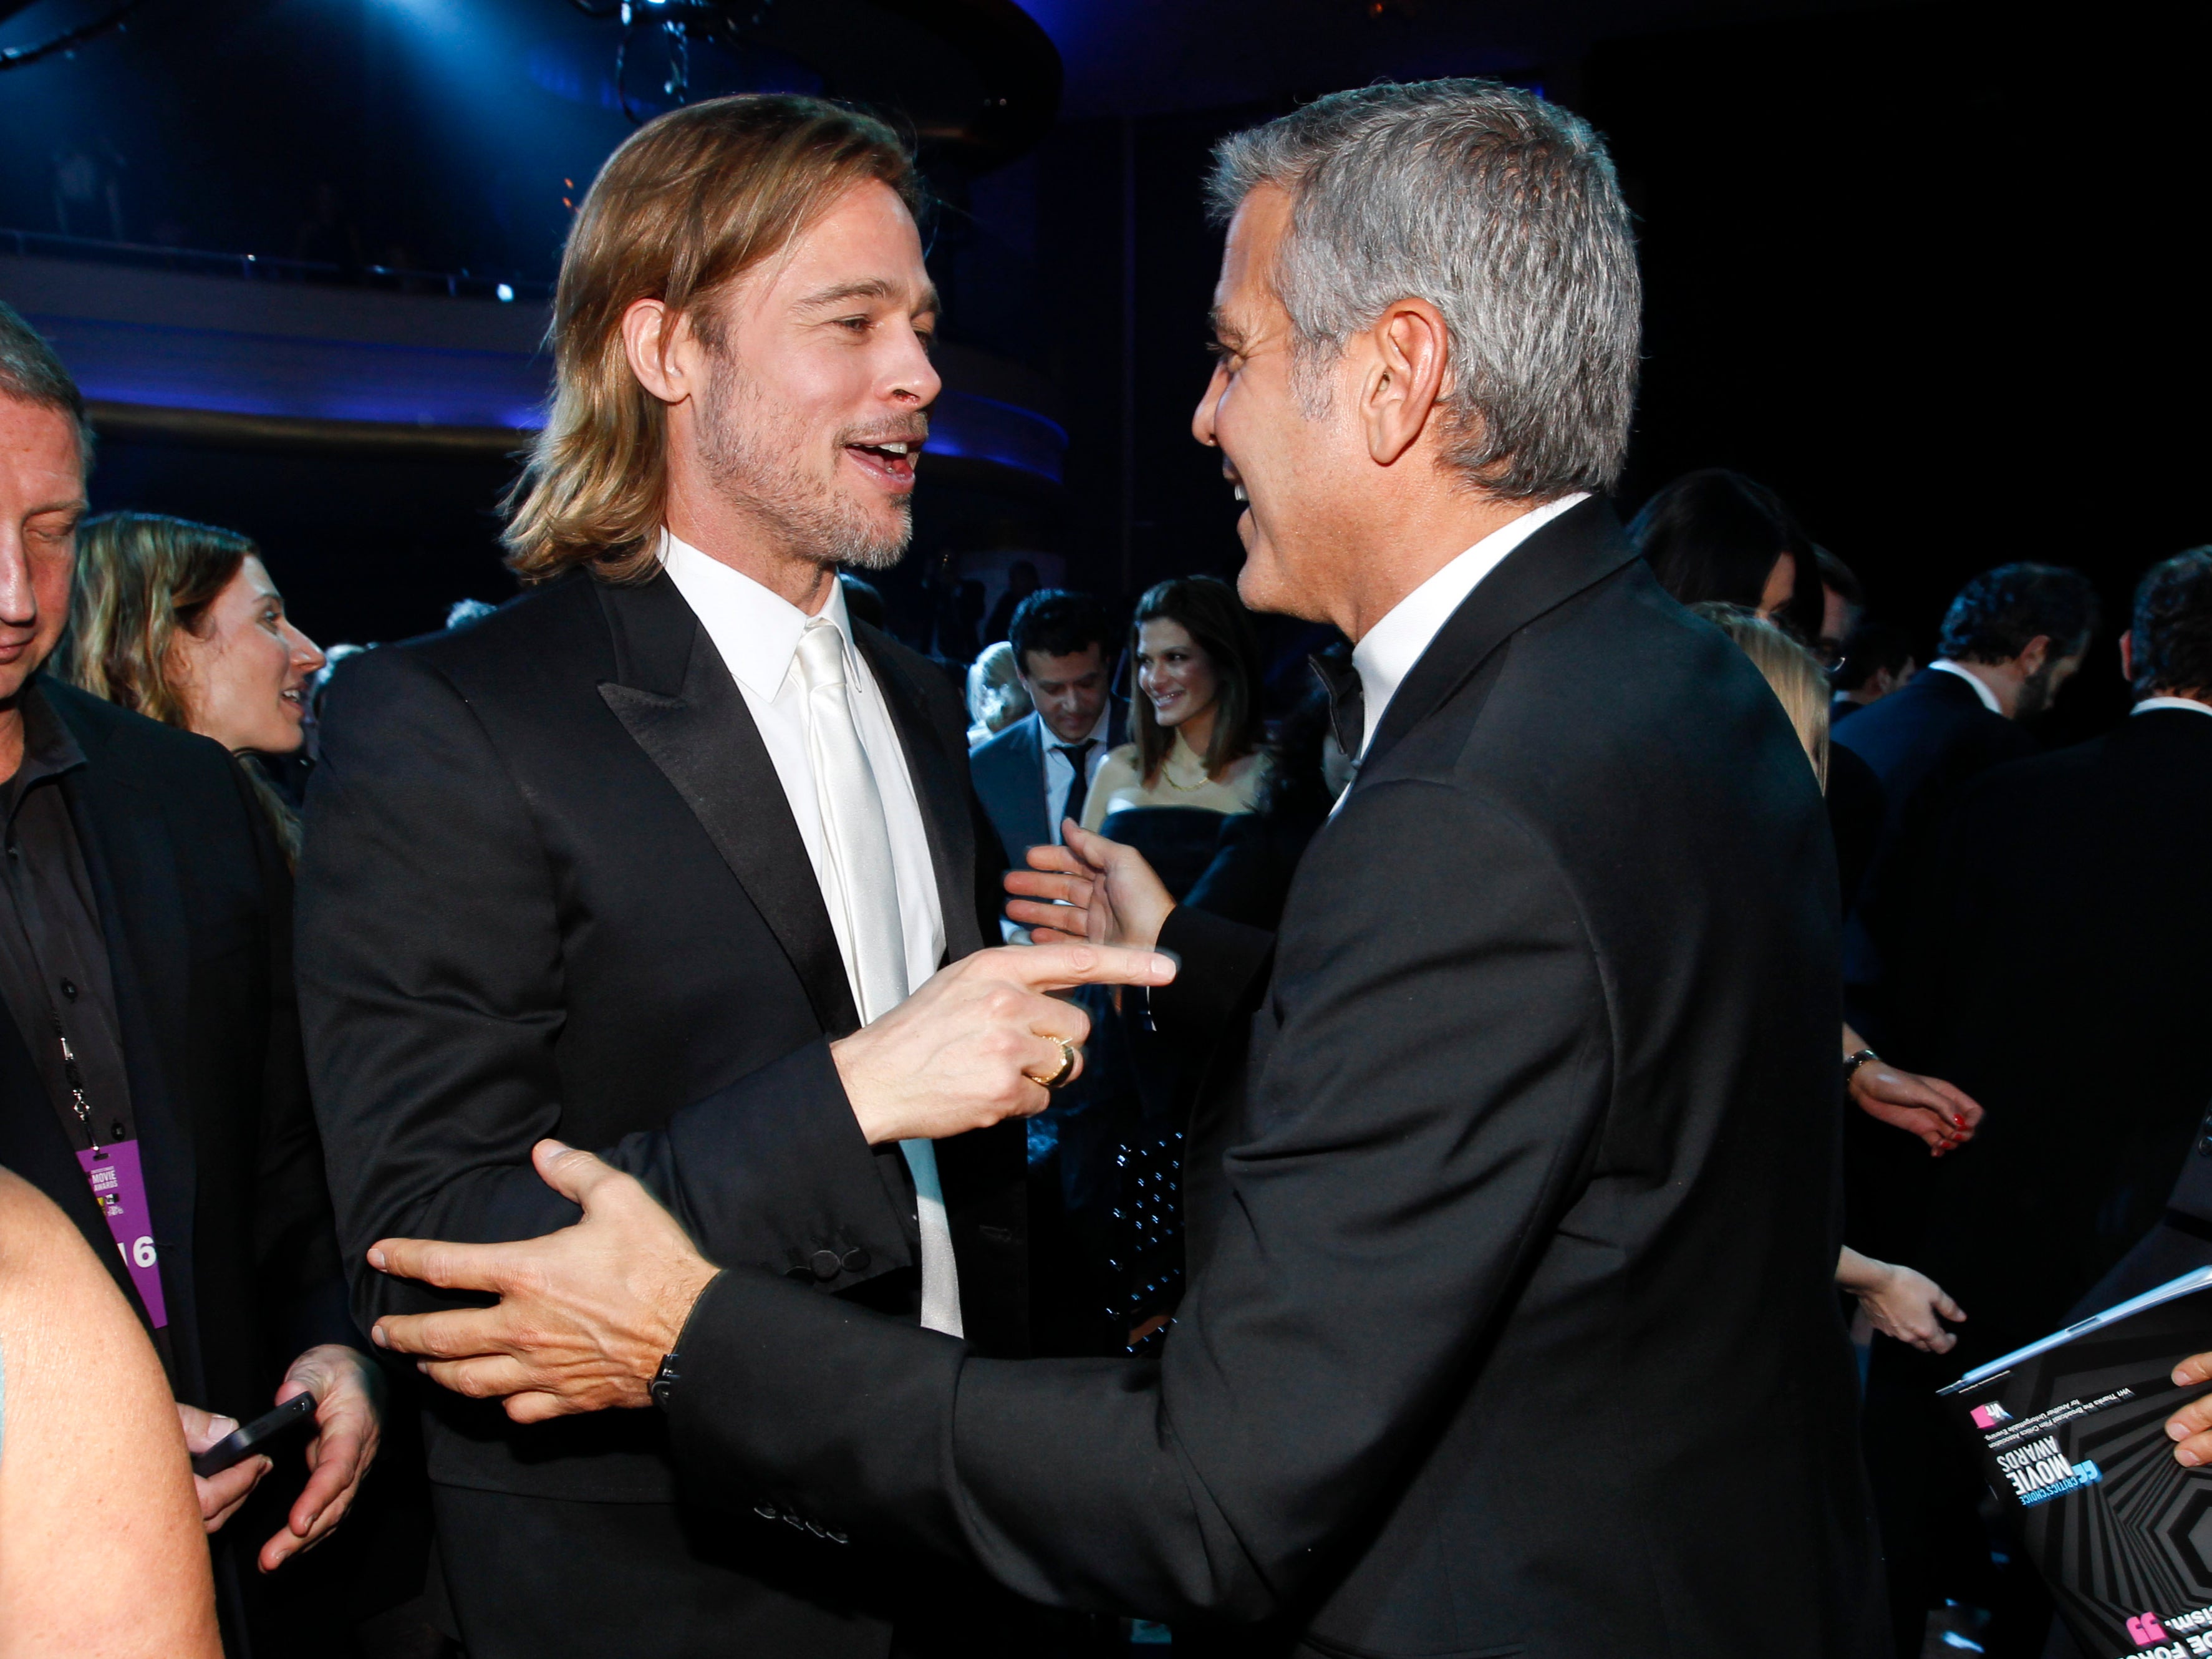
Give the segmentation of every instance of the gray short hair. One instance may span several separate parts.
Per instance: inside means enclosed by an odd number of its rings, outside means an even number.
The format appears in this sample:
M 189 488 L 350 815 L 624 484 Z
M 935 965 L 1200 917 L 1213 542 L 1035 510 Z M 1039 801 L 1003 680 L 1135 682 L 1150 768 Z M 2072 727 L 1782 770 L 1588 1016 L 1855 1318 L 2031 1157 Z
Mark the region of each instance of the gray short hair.
M 1309 416 L 1327 409 L 1327 374 L 1351 335 L 1372 325 L 1393 301 L 1416 296 L 1436 305 L 1449 327 L 1448 461 L 1482 492 L 1499 498 L 1545 500 L 1580 489 L 1610 491 L 1619 477 L 1626 447 L 1637 374 L 1641 293 L 1628 212 L 1602 140 L 1584 120 L 1531 94 L 1490 80 L 1449 79 L 1371 87 L 1332 94 L 1267 125 L 1233 135 L 1218 145 L 1208 196 L 1216 220 L 1224 222 L 1255 187 L 1278 185 L 1292 198 L 1292 219 L 1273 279 L 1293 327 L 1294 383 Z
M 82 395 L 74 380 L 46 341 L 4 301 L 0 301 L 0 394 L 58 411 L 71 419 L 78 432 L 81 459 L 88 472 L 93 453 L 94 437 Z

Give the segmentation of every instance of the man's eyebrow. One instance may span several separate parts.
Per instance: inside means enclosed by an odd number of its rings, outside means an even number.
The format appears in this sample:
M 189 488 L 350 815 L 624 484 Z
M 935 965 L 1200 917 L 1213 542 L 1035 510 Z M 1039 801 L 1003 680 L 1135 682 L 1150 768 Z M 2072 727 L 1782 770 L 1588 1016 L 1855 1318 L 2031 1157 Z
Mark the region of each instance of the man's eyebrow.
M 1232 349 L 1243 343 L 1243 334 L 1229 319 L 1222 309 L 1215 307 L 1208 313 L 1208 324 L 1215 339 L 1223 345 Z
M 821 308 L 857 299 L 879 300 L 897 298 L 898 289 L 890 282 L 882 278 L 868 278 L 833 286 L 802 298 L 799 303 L 802 309 Z M 933 285 L 923 289 L 915 313 L 935 313 L 939 308 L 939 297 Z

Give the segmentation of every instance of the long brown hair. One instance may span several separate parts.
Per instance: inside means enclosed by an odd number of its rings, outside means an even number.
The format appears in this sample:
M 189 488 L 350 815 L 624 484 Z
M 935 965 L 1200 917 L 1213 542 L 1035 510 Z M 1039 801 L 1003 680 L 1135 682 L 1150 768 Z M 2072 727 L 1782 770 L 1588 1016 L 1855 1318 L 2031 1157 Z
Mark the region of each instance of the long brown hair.
M 246 558 L 260 556 L 256 543 L 237 532 L 169 516 L 120 511 L 88 520 L 80 534 L 68 628 L 55 659 L 64 678 L 88 692 L 168 726 L 190 730 L 188 709 L 169 669 L 169 649 L 179 629 L 198 634 L 210 606 L 234 578 Z M 296 861 L 301 840 L 298 818 L 253 766 L 240 763 L 289 862 Z
M 544 581 L 582 565 L 605 580 L 635 582 L 649 575 L 665 501 L 665 407 L 638 382 L 625 356 L 621 319 L 635 301 L 657 297 L 714 341 L 711 306 L 736 278 L 787 248 L 849 190 L 872 179 L 891 187 L 919 218 L 923 199 L 910 155 L 889 125 L 825 100 L 760 93 L 721 98 L 674 110 L 642 126 L 610 156 L 586 196 L 563 252 L 550 331 L 556 386 L 546 422 L 506 500 L 507 564 L 526 582 Z
M 1137 659 L 1144 622 L 1168 619 L 1182 625 L 1209 658 L 1217 682 L 1214 722 L 1204 760 L 1209 777 L 1218 780 L 1226 767 L 1258 749 L 1263 732 L 1257 699 L 1258 653 L 1249 617 L 1231 587 L 1216 577 L 1200 575 L 1170 579 L 1149 589 L 1139 599 L 1133 621 L 1129 641 L 1131 707 L 1139 760 L 1146 786 L 1154 782 L 1173 744 L 1172 734 L 1159 724 L 1138 681 Z

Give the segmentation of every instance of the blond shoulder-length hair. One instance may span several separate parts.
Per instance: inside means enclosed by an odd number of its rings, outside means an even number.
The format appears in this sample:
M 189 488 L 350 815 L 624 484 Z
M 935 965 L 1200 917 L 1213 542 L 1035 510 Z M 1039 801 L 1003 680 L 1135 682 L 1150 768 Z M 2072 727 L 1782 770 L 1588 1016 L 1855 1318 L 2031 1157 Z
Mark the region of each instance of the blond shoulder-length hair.
M 1827 672 L 1813 653 L 1782 628 L 1745 607 L 1708 600 L 1690 606 L 1691 611 L 1720 628 L 1748 656 L 1780 701 L 1824 790 L 1827 787 L 1830 754 L 1830 703 L 1832 689 Z
M 891 187 L 919 217 L 923 198 L 909 151 L 884 123 L 827 100 L 785 94 L 728 96 L 672 111 L 638 130 L 609 159 L 587 191 L 563 252 L 550 334 L 556 380 L 547 421 L 505 501 L 507 563 L 526 582 L 544 581 L 582 565 L 605 580 L 635 581 L 649 574 L 665 501 L 665 408 L 638 382 L 628 364 L 620 328 L 624 313 L 639 299 L 657 298 L 714 337 L 705 308 L 734 280 L 787 248 L 849 190 L 872 179 Z

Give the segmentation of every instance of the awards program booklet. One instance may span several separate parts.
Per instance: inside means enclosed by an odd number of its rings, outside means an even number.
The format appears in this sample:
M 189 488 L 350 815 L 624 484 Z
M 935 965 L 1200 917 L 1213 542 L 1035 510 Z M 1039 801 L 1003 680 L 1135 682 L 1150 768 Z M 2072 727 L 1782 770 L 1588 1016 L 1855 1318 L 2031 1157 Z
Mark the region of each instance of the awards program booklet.
M 2170 1373 L 2182 1358 L 2212 1349 L 2212 1267 L 2196 1271 L 1973 1370 L 1941 1392 L 1956 1419 L 1975 1438 L 1991 1489 L 2007 1507 L 2068 1625 L 2091 1659 L 2182 1659 L 2212 1655 L 2212 1468 L 2186 1468 L 2176 1462 L 2163 1425 L 2173 1412 L 2206 1390 L 2175 1387 Z

